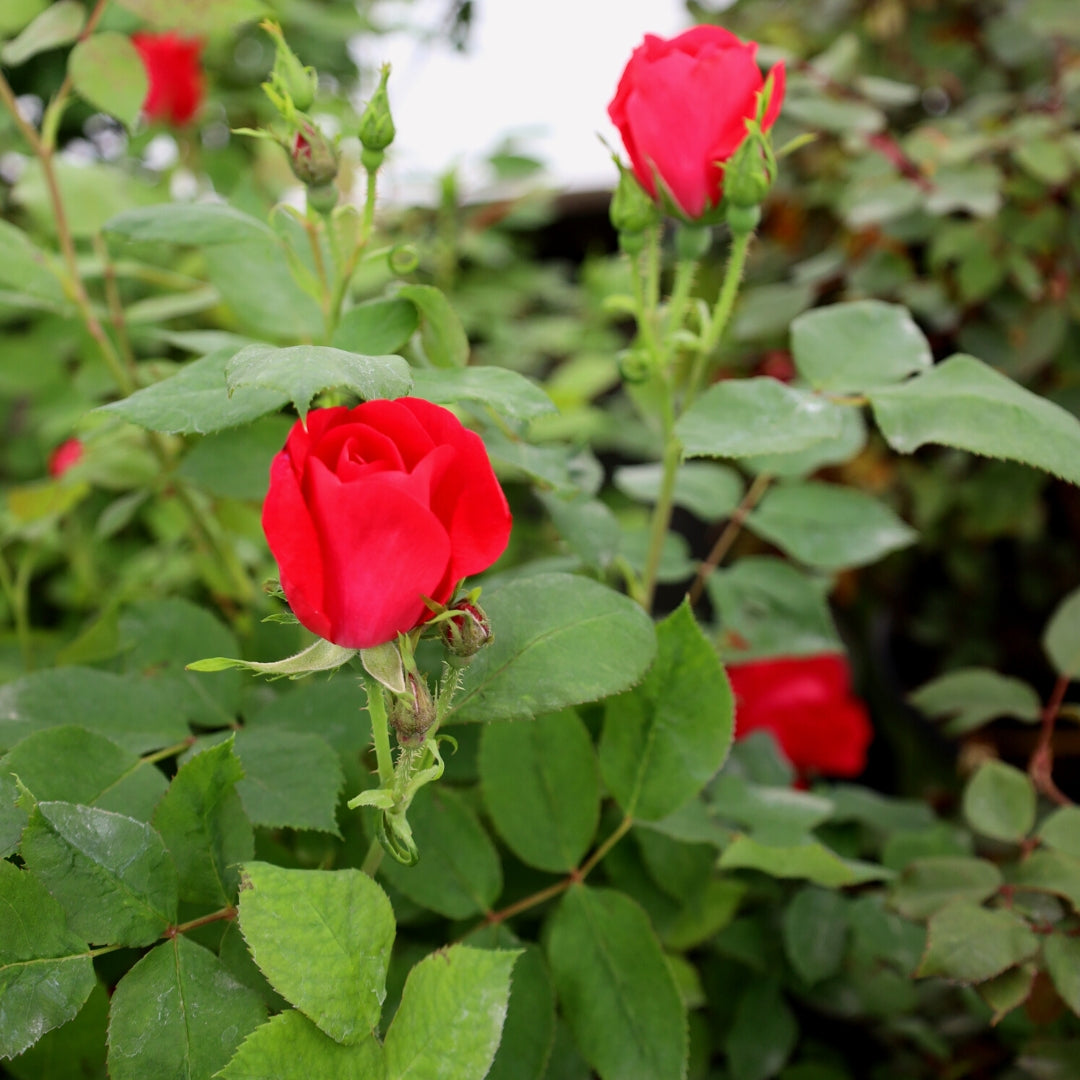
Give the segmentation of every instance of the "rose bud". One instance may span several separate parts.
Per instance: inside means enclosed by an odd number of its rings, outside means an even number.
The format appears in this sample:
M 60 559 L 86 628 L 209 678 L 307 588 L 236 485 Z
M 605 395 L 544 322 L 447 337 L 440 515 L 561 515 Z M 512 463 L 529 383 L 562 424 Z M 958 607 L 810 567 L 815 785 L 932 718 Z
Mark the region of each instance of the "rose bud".
M 670 198 L 676 210 L 691 221 L 718 207 L 723 194 L 724 166 L 748 137 L 746 122 L 758 116 L 758 96 L 765 82 L 755 62 L 757 43 L 745 42 L 718 26 L 699 26 L 668 40 L 647 34 L 626 67 L 607 112 L 620 133 L 637 179 L 653 199 Z M 760 128 L 769 130 L 780 110 L 784 92 L 784 67 L 780 63 L 772 70 L 773 88 Z
M 338 158 L 336 150 L 317 127 L 309 121 L 302 119 L 300 129 L 295 136 L 290 154 L 290 162 L 294 176 L 310 188 L 322 188 L 332 183 L 338 173 Z
M 503 553 L 509 538 L 512 517 L 479 435 L 466 429 L 449 410 L 416 397 L 393 400 L 372 400 L 351 409 L 344 407 L 313 410 L 293 427 L 284 448 L 273 460 L 262 520 L 268 543 L 278 562 L 282 587 L 294 614 L 306 628 L 336 644 L 357 650 L 382 644 L 426 622 L 433 614 L 424 598 L 446 606 L 463 578 L 485 570 Z
M 414 747 L 422 746 L 426 735 L 436 718 L 436 707 L 428 687 L 424 680 L 410 673 L 407 677 L 406 693 L 393 696 L 388 716 L 389 722 L 394 729 L 399 745 Z
M 609 216 L 613 226 L 619 234 L 620 244 L 627 253 L 635 253 L 628 248 L 640 249 L 642 234 L 659 222 L 658 209 L 649 194 L 645 192 L 632 173 L 619 164 L 620 178 L 610 203 Z
M 358 134 L 363 148 L 362 163 L 367 171 L 374 171 L 381 165 L 385 151 L 395 139 L 396 131 L 391 112 L 387 88 L 387 84 L 390 73 L 390 65 L 382 66 L 379 84 L 367 105 L 360 119 Z
M 294 107 L 302 112 L 307 111 L 313 103 L 318 86 L 318 75 L 313 67 L 303 65 L 287 44 L 280 26 L 271 20 L 264 20 L 259 26 L 274 38 L 275 50 L 275 60 L 271 75 L 271 82 L 278 94 L 288 97 Z
M 851 693 L 849 665 L 845 657 L 837 653 L 815 656 L 774 658 L 729 665 L 727 670 L 736 702 L 736 739 L 758 730 L 770 731 L 782 751 L 802 777 L 811 774 L 848 777 L 858 776 L 865 768 L 867 748 L 874 734 L 864 704 Z
M 143 62 L 149 81 L 149 90 L 141 108 L 150 121 L 161 121 L 179 127 L 189 122 L 196 114 L 203 100 L 203 78 L 199 60 L 202 44 L 198 39 L 185 39 L 172 32 L 159 34 L 145 33 L 134 33 L 131 39 Z
M 469 660 L 493 639 L 492 629 L 486 613 L 478 605 L 462 600 L 451 609 L 461 613 L 440 624 L 441 635 L 448 650 L 453 656 L 463 660 Z
M 70 438 L 56 447 L 49 456 L 47 467 L 50 476 L 57 479 L 61 477 L 83 457 L 84 449 L 83 443 L 77 438 Z

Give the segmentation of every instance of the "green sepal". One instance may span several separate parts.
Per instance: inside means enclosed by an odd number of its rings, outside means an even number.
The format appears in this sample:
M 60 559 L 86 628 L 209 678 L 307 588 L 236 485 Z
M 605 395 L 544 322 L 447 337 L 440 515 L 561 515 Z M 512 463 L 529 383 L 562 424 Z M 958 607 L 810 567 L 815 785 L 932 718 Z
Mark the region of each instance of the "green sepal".
M 343 665 L 361 650 L 342 647 L 324 639 L 319 639 L 309 647 L 294 655 L 283 660 L 271 662 L 254 662 L 224 657 L 215 657 L 199 660 L 186 665 L 187 670 L 214 672 L 235 668 L 242 668 L 268 676 L 273 679 L 287 677 L 291 679 L 298 679 L 315 672 L 334 670 Z

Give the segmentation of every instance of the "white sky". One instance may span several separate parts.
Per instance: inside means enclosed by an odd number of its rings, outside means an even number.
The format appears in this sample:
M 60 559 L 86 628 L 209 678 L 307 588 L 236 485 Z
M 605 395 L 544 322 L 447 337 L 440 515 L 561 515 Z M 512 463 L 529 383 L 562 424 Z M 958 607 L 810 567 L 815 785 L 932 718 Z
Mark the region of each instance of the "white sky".
M 475 193 L 487 178 L 480 162 L 508 134 L 521 135 L 521 149 L 544 161 L 554 182 L 563 188 L 586 189 L 612 185 L 613 165 L 596 135 L 600 133 L 616 148 L 621 144 L 605 112 L 627 60 L 646 32 L 670 37 L 690 25 L 682 0 L 550 0 L 526 4 L 518 0 L 476 0 L 468 53 L 458 54 L 442 38 L 427 44 L 410 31 L 357 41 L 357 53 L 369 66 L 390 61 L 394 67 L 389 86 L 398 136 L 387 158 L 387 195 L 401 197 L 451 165 L 459 164 L 466 192 Z M 449 10 L 449 0 L 414 0 L 410 3 L 379 5 L 380 20 L 435 31 Z

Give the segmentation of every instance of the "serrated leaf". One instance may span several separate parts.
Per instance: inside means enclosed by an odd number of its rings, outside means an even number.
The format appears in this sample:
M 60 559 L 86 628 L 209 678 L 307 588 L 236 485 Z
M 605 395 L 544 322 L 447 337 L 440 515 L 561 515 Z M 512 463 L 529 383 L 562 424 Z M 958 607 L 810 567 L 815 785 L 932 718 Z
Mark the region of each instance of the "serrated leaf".
M 1008 874 L 1009 883 L 1019 888 L 1054 894 L 1068 901 L 1076 911 L 1080 911 L 1080 859 L 1060 851 L 1036 850 L 1013 866 Z
M 321 638 L 297 654 L 279 661 L 259 662 L 223 657 L 204 658 L 187 663 L 186 670 L 198 672 L 215 672 L 238 668 L 248 670 L 275 678 L 288 677 L 294 679 L 318 672 L 335 670 L 350 660 L 359 650 L 345 648 Z
M 1002 874 L 994 864 L 986 860 L 960 856 L 929 856 L 911 861 L 892 886 L 890 893 L 890 904 L 904 916 L 911 918 L 925 918 L 955 899 L 961 899 L 977 904 L 993 896 L 1003 883 Z
M 686 462 L 681 465 L 677 473 L 674 494 L 675 504 L 686 508 L 704 521 L 713 521 L 730 515 L 738 505 L 742 497 L 745 485 L 737 471 L 729 467 L 708 462 Z M 651 504 L 656 502 L 660 491 L 663 468 L 658 462 L 638 465 L 622 466 L 615 471 L 613 481 L 616 488 L 635 500 Z
M 4 65 L 13 67 L 18 66 L 37 54 L 68 44 L 78 37 L 86 21 L 87 12 L 83 5 L 76 0 L 57 0 L 38 15 L 13 39 L 0 47 L 0 60 Z
M 265 5 L 258 0 L 184 0 L 184 4 L 177 4 L 170 0 L 118 0 L 121 6 L 158 28 L 180 30 L 190 34 L 207 35 L 232 29 L 241 23 L 255 20 L 268 13 Z
M 547 512 L 570 552 L 580 557 L 586 565 L 601 570 L 608 569 L 618 553 L 623 535 L 617 517 L 603 501 L 576 492 L 569 496 L 552 492 L 536 491 L 536 496 Z
M 159 833 L 146 824 L 120 814 L 66 802 L 50 801 L 37 803 L 23 836 L 21 851 L 27 867 L 36 874 L 65 909 L 71 929 L 93 944 L 145 945 L 157 940 L 177 918 L 177 873 Z
M 900 386 L 871 390 L 868 395 L 879 427 L 892 448 L 901 453 L 911 453 L 926 443 L 936 443 L 991 457 L 1018 461 L 1041 469 L 1076 484 L 1080 484 L 1080 421 L 1063 409 L 1015 384 L 1010 379 L 973 357 L 957 354 Z
M 1059 603 L 1046 627 L 1043 637 L 1043 646 L 1059 675 L 1071 678 L 1080 677 L 1080 589 L 1072 592 Z
M 467 366 L 469 355 L 469 342 L 459 317 L 444 294 L 433 285 L 409 284 L 399 288 L 397 295 L 413 303 L 421 318 L 421 341 L 426 358 L 435 368 L 461 368 Z
M 1044 938 L 1042 947 L 1047 970 L 1061 998 L 1075 1014 L 1080 1015 L 1080 939 L 1061 933 L 1053 933 Z
M 400 356 L 365 356 L 323 346 L 304 345 L 282 348 L 261 344 L 254 344 L 245 347 L 226 364 L 225 371 L 229 395 L 241 389 L 282 392 L 292 401 L 301 418 L 305 417 L 316 394 L 327 389 L 346 389 L 362 399 L 401 397 L 409 392 L 412 380 L 408 365 Z
M 108 1069 L 111 1080 L 146 1080 L 150 1077 L 209 1078 L 224 1066 L 242 1039 L 266 1019 L 266 1009 L 256 994 L 232 978 L 214 954 L 181 934 L 151 950 L 122 977 L 112 997 L 108 1038 Z
M 777 1075 L 794 1049 L 798 1035 L 798 1025 L 792 1012 L 785 1002 L 777 981 L 772 978 L 754 978 L 740 992 L 733 1023 L 723 1042 L 733 1080 L 766 1080 Z
M 420 855 L 420 862 L 410 868 L 389 860 L 383 860 L 380 872 L 399 891 L 416 903 L 449 918 L 458 919 L 488 911 L 502 890 L 502 869 L 497 852 L 472 809 L 456 791 L 443 787 L 427 786 L 418 793 L 409 810 L 408 817 Z
M 483 599 L 494 633 L 494 641 L 477 655 L 464 674 L 462 688 L 450 714 L 451 722 L 478 722 L 536 715 L 609 696 L 638 683 L 655 656 L 656 640 L 652 622 L 637 603 L 592 580 L 564 574 L 541 574 L 509 583 Z
M 995 1012 L 990 1024 L 996 1024 L 1011 1011 L 1024 1003 L 1028 998 L 1034 985 L 1037 969 L 1033 963 L 1028 963 L 1012 968 L 979 985 L 978 990 L 981 997 Z
M 394 914 L 384 892 L 371 878 L 357 870 L 321 871 L 283 869 L 260 861 L 246 864 L 239 908 L 239 924 L 257 964 L 274 988 L 334 1040 L 351 1046 L 363 1041 L 378 1024 L 385 992 L 385 978 L 395 931 Z M 280 933 L 284 924 L 289 933 Z
M 396 298 L 371 300 L 355 306 L 344 313 L 335 330 L 331 344 L 336 348 L 366 355 L 384 355 L 397 353 L 407 342 L 420 323 L 416 306 L 407 299 Z
M 749 828 L 755 839 L 765 843 L 782 845 L 800 841 L 809 832 L 831 817 L 835 807 L 833 802 L 819 794 L 802 791 L 789 786 L 766 786 L 753 783 L 729 769 L 725 770 L 709 788 L 709 800 L 718 818 Z
M 1031 780 L 1025 773 L 1001 761 L 988 761 L 982 764 L 966 785 L 963 796 L 963 812 L 970 826 L 977 832 L 997 840 L 1019 843 L 1034 827 L 1036 811 L 1036 792 Z
M 402 1080 L 422 1077 L 426 1080 L 482 1080 L 487 1074 L 499 1043 L 509 998 L 511 970 L 521 951 L 497 951 L 453 945 L 422 960 L 412 969 L 405 984 L 400 1005 L 383 1043 L 387 1080 Z
M 0 1059 L 20 1054 L 47 1032 L 74 1017 L 94 987 L 95 977 L 87 943 L 67 928 L 63 909 L 36 876 L 5 860 L 0 860 Z
M 685 1007 L 645 912 L 624 893 L 575 884 L 567 891 L 550 924 L 547 940 L 548 954 L 563 1013 L 584 1056 L 604 1080 L 683 1080 L 688 1047 Z
M 1009 911 L 988 909 L 964 900 L 955 900 L 931 916 L 928 925 L 927 948 L 917 973 L 921 977 L 939 975 L 962 983 L 979 983 L 995 977 L 1007 969 L 1033 957 L 1039 949 L 1038 938 L 1021 918 Z
M 782 921 L 782 929 L 785 951 L 795 970 L 807 984 L 812 985 L 836 973 L 842 964 L 848 933 L 845 899 L 840 893 L 820 888 L 809 886 L 798 891 L 784 910 Z
M 591 736 L 573 709 L 540 717 L 487 726 L 482 729 L 478 766 L 485 804 L 495 827 L 518 857 L 529 865 L 554 872 L 566 872 L 577 866 L 592 842 L 599 819 L 600 803 L 599 771 Z
M 843 426 L 841 415 L 843 408 L 813 393 L 788 386 L 773 378 L 759 377 L 747 379 L 722 381 L 708 388 L 683 415 L 675 427 L 687 457 L 721 457 L 740 458 L 763 454 L 788 453 L 806 450 L 818 443 L 839 437 Z
M 27 812 L 17 804 L 19 793 L 14 778 L 0 769 L 0 859 L 5 859 L 15 851 L 18 846 L 27 818 Z
M 268 225 L 256 218 L 224 203 L 197 202 L 193 203 L 164 203 L 125 210 L 108 221 L 102 230 L 131 242 L 146 243 L 167 243 L 186 246 L 202 246 L 226 243 L 235 243 L 262 237 L 273 238 L 274 234 Z
M 233 741 L 232 736 L 224 742 L 201 751 L 180 767 L 152 818 L 175 862 L 179 878 L 179 895 L 182 900 L 222 906 L 234 902 L 239 885 L 239 865 L 254 855 L 254 832 L 241 804 L 235 785 L 245 776 L 243 766 L 233 751 Z
M 934 363 L 929 344 L 905 307 L 876 300 L 857 300 L 818 308 L 801 315 L 791 323 L 792 356 L 796 367 L 815 389 L 844 393 L 856 393 L 902 381 L 908 376 L 928 369 Z
M 466 401 L 486 406 L 502 417 L 522 421 L 557 411 L 554 404 L 542 388 L 520 373 L 508 369 L 490 366 L 460 368 L 413 369 L 413 395 L 441 404 L 450 404 Z
M 124 34 L 108 31 L 92 35 L 77 43 L 68 58 L 68 70 L 76 91 L 95 107 L 117 118 L 129 129 L 136 123 L 149 87 L 149 81 L 146 69 L 130 38 Z
M 275 1016 L 248 1035 L 226 1067 L 214 1076 L 223 1080 L 333 1080 L 383 1080 L 384 1070 L 381 1048 L 373 1036 L 352 1045 L 343 1045 L 328 1037 L 299 1011 L 290 1009 Z
M 745 521 L 749 529 L 778 546 L 806 565 L 825 570 L 835 570 L 869 564 L 916 541 L 918 534 L 884 504 L 861 490 L 813 481 L 797 482 L 789 481 L 773 488 Z
M 739 835 L 721 855 L 718 865 L 724 869 L 754 869 L 778 878 L 798 878 L 831 888 L 890 878 L 893 874 L 884 867 L 851 859 L 845 859 L 821 843 L 813 840 L 802 844 L 777 846 L 762 843 L 746 835 Z
M 607 700 L 599 763 L 605 782 L 628 816 L 647 821 L 664 817 L 695 796 L 720 768 L 730 748 L 734 730 L 734 703 L 728 679 L 715 653 L 698 626 L 687 600 L 657 627 L 658 656 L 643 682 L 634 691 Z
M 48 1032 L 29 1049 L 5 1064 L 8 1074 L 16 1080 L 107 1080 L 105 1061 L 109 997 L 105 985 L 98 981 L 74 1019 Z
M 1041 704 L 1038 696 L 1030 685 L 1019 679 L 1002 675 L 989 669 L 966 668 L 948 673 L 925 684 L 909 696 L 909 701 L 917 708 L 934 718 L 953 716 L 944 729 L 951 735 L 963 734 L 999 717 L 1011 717 L 1031 722 L 1038 720 L 1041 710 Z
M 861 410 L 851 407 L 844 407 L 840 415 L 840 431 L 835 437 L 818 442 L 803 450 L 789 453 L 768 453 L 752 455 L 743 459 L 743 464 L 751 473 L 758 474 L 766 473 L 781 478 L 796 479 L 806 477 L 829 465 L 842 465 L 857 457 L 866 445 L 868 434 L 866 421 Z

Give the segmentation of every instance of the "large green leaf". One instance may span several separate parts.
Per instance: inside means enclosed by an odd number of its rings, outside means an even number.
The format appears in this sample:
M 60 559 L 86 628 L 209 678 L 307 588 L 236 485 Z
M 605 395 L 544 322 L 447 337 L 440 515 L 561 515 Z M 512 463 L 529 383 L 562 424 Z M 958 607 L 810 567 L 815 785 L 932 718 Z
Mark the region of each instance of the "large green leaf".
M 734 729 L 734 704 L 728 680 L 714 650 L 700 630 L 687 600 L 657 628 L 658 656 L 641 685 L 629 693 L 607 699 L 599 762 L 605 782 L 627 815 L 644 820 L 662 819 L 695 796 L 720 768 L 730 748 Z
M 748 829 L 756 840 L 766 844 L 783 845 L 800 842 L 805 835 L 831 817 L 835 807 L 833 802 L 819 794 L 798 790 L 790 786 L 771 786 L 755 784 L 728 768 L 710 786 L 708 793 L 712 808 L 722 821 L 735 823 Z M 743 740 L 739 749 L 746 747 Z
M 0 768 L 0 859 L 5 859 L 15 851 L 20 841 L 22 832 L 27 820 L 27 811 L 18 804 L 19 792 L 13 777 Z
M 403 348 L 419 324 L 417 308 L 406 299 L 396 297 L 388 299 L 379 299 L 360 304 L 348 310 L 341 318 L 330 343 L 336 348 L 366 355 L 384 355 L 397 353 Z
M 778 982 L 774 977 L 756 977 L 740 990 L 733 1023 L 723 1043 L 733 1080 L 766 1080 L 777 1075 L 793 1051 L 798 1037 L 798 1025 L 792 1012 L 785 1001 Z
M 146 68 L 130 38 L 124 34 L 113 32 L 96 33 L 77 43 L 68 60 L 68 70 L 76 91 L 91 104 L 118 119 L 129 129 L 134 126 L 148 91 L 149 81 Z
M 676 432 L 688 457 L 723 457 L 740 458 L 763 454 L 790 453 L 805 450 L 821 442 L 838 438 L 843 430 L 842 408 L 809 391 L 790 387 L 773 378 L 759 377 L 741 380 L 727 380 L 709 387 L 676 424 Z
M 983 859 L 943 855 L 916 859 L 906 867 L 891 889 L 890 902 L 897 911 L 910 918 L 923 918 L 938 910 L 954 899 L 963 899 L 976 904 L 994 895 L 1003 883 L 1002 875 L 995 864 Z
M 371 878 L 357 870 L 322 871 L 285 869 L 259 861 L 246 864 L 239 909 L 240 927 L 258 965 L 273 987 L 335 1041 L 351 1045 L 362 1042 L 378 1023 L 385 994 L 385 978 L 395 931 L 394 914 L 384 892 Z
M 14 1059 L 4 1063 L 8 1073 L 17 1080 L 107 1080 L 106 1065 L 106 1040 L 109 1000 L 108 990 L 99 980 L 74 1019 L 48 1032 L 29 1049 Z
M 840 414 L 840 431 L 835 437 L 817 442 L 803 450 L 787 453 L 766 453 L 753 455 L 743 459 L 743 465 L 751 472 L 757 474 L 769 474 L 783 478 L 798 478 L 808 476 L 827 466 L 844 464 L 857 457 L 866 445 L 868 432 L 862 410 L 852 407 L 844 407 Z
M 966 785 L 963 797 L 963 812 L 970 826 L 977 832 L 997 840 L 1020 843 L 1035 825 L 1036 805 L 1036 792 L 1031 780 L 1024 772 L 1003 762 L 991 760 L 983 763 Z
M 267 13 L 265 5 L 258 0 L 186 0 L 181 5 L 169 0 L 118 0 L 121 6 L 158 28 L 179 30 L 190 34 L 207 35 L 217 32 L 231 30 L 239 24 L 259 18 Z
M 5 220 L 0 219 L 0 284 L 59 305 L 66 303 L 63 287 L 59 278 L 54 270 L 51 258 L 29 238 L 23 230 Z
M 256 993 L 233 979 L 214 954 L 181 934 L 151 950 L 120 979 L 112 998 L 108 1036 L 108 1065 L 110 1080 L 147 1080 L 151 1077 L 174 1077 L 189 1080 L 207 1080 L 227 1063 L 240 1042 L 266 1019 L 266 1008 Z
M 911 453 L 926 443 L 936 443 L 991 457 L 1015 460 L 1034 466 L 1080 485 L 1080 421 L 1065 410 L 1026 390 L 974 357 L 957 354 L 900 386 L 872 390 L 868 395 L 878 424 L 890 445 L 900 453 Z
M 990 669 L 966 668 L 947 673 L 925 684 L 909 696 L 909 701 L 917 708 L 933 717 L 953 716 L 944 729 L 949 735 L 957 735 L 974 729 L 998 717 L 1012 717 L 1031 722 L 1039 719 L 1041 704 L 1038 696 L 1030 685 L 1019 679 L 1002 675 Z
M 685 1006 L 645 912 L 624 893 L 574 884 L 566 893 L 550 925 L 547 940 L 548 954 L 563 1013 L 584 1056 L 604 1080 L 683 1080 L 688 1049 Z
M 421 318 L 421 343 L 427 360 L 436 368 L 461 368 L 467 366 L 469 355 L 469 342 L 459 317 L 444 293 L 434 286 L 419 284 L 409 284 L 399 288 L 397 295 L 413 303 Z
M 1043 952 L 1048 972 L 1059 994 L 1073 1012 L 1080 1015 L 1080 939 L 1061 933 L 1052 933 L 1043 940 Z
M 221 744 L 203 750 L 180 767 L 154 815 L 153 824 L 159 831 L 175 862 L 179 878 L 180 899 L 222 906 L 234 902 L 239 885 L 239 865 L 254 855 L 254 834 L 252 826 L 242 807 L 235 787 L 245 772 L 234 751 L 231 738 Z
M 791 325 L 792 354 L 796 368 L 817 389 L 841 393 L 860 392 L 901 381 L 908 376 L 928 369 L 933 361 L 930 345 L 906 308 L 876 300 L 858 300 L 815 309 L 799 316 Z
M 146 824 L 120 814 L 66 802 L 38 802 L 24 831 L 21 852 L 28 868 L 35 872 L 64 908 L 71 928 L 93 944 L 146 945 L 156 940 L 176 921 L 178 892 L 176 871 L 160 835 Z
M 1008 876 L 1009 884 L 1024 889 L 1053 894 L 1066 900 L 1075 910 L 1080 911 L 1080 858 L 1058 850 L 1037 850 L 1010 868 Z
M 262 221 L 227 204 L 202 202 L 198 203 L 166 203 L 126 210 L 109 220 L 104 227 L 104 231 L 129 241 L 144 243 L 166 243 L 189 246 L 202 246 L 274 237 L 273 231 Z
M 892 873 L 881 866 L 842 857 L 822 843 L 812 840 L 799 844 L 774 845 L 762 843 L 750 836 L 739 835 L 720 856 L 719 867 L 726 869 L 744 868 L 757 870 L 774 877 L 803 879 L 830 888 L 890 878 Z
M 1064 598 L 1055 610 L 1044 632 L 1043 646 L 1059 675 L 1072 679 L 1080 677 L 1080 588 Z
M 543 574 L 512 582 L 483 599 L 494 631 L 494 641 L 475 658 L 466 670 L 461 691 L 451 713 L 452 722 L 477 722 L 535 715 L 602 698 L 637 684 L 655 656 L 656 640 L 652 622 L 637 603 L 592 580 L 563 574 Z
M 836 973 L 842 964 L 848 933 L 845 898 L 837 892 L 814 886 L 808 886 L 798 891 L 784 910 L 782 928 L 785 952 L 799 976 L 808 984 L 816 983 Z
M 688 462 L 682 464 L 677 472 L 674 493 L 675 504 L 686 508 L 704 521 L 710 521 L 729 516 L 739 504 L 744 491 L 744 481 L 734 468 L 709 462 Z M 616 470 L 613 479 L 616 488 L 635 500 L 653 504 L 659 498 L 663 469 L 659 463 L 622 466 Z
M 927 947 L 917 974 L 921 976 L 939 975 L 959 982 L 976 983 L 990 979 L 1009 968 L 1034 956 L 1039 948 L 1038 938 L 1019 915 L 1003 910 L 990 910 L 965 900 L 955 900 L 936 912 L 929 920 Z
M 73 1019 L 96 983 L 87 944 L 66 927 L 64 911 L 36 876 L 5 860 L 0 860 L 0 1058 L 9 1058 L 24 1051 L 48 1031 Z
M 498 415 L 516 420 L 525 420 L 556 411 L 556 407 L 543 389 L 526 377 L 508 369 L 490 366 L 463 368 L 414 369 L 413 374 L 413 395 L 439 403 L 446 404 L 468 401 L 489 407 Z
M 380 872 L 395 888 L 417 904 L 450 918 L 459 919 L 488 911 L 502 890 L 502 871 L 498 855 L 490 839 L 466 801 L 452 789 L 432 785 L 422 789 L 413 801 L 408 817 L 420 855 L 420 862 L 411 868 L 390 860 L 384 860 Z
M 16 67 L 37 54 L 68 44 L 76 39 L 82 30 L 86 20 L 86 9 L 76 0 L 58 0 L 40 13 L 13 39 L 0 47 L 0 61 L 7 66 Z
M 485 1080 L 498 1046 L 509 1000 L 511 971 L 520 952 L 477 949 L 455 944 L 420 961 L 408 975 L 398 1010 L 383 1042 L 387 1080 Z
M 262 502 L 269 487 L 269 465 L 273 458 L 283 447 L 293 422 L 288 416 L 267 416 L 243 427 L 230 429 L 199 439 L 185 455 L 177 470 L 177 475 L 213 496 Z
M 917 539 L 917 534 L 884 504 L 859 490 L 821 482 L 807 481 L 780 484 L 771 490 L 747 519 L 747 528 L 781 548 L 806 565 L 826 570 L 835 570 L 872 563 L 889 553 L 909 545 Z
M 1073 806 L 1065 806 L 1056 810 L 1041 822 L 1038 831 L 1039 838 L 1046 846 L 1080 858 L 1080 808 Z
M 600 787 L 596 755 L 588 731 L 573 709 L 536 718 L 483 727 L 478 764 L 485 803 L 495 827 L 518 856 L 529 865 L 555 872 L 566 872 L 577 866 L 593 839 L 599 819 Z

